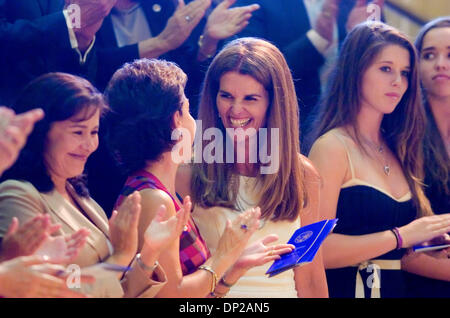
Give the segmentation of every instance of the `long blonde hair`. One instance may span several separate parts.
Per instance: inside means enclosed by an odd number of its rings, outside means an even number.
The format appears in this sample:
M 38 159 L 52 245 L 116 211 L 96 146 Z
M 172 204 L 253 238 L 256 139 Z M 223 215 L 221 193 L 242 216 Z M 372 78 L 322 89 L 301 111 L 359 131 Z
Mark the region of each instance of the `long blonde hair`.
M 229 43 L 213 60 L 206 74 L 199 109 L 199 118 L 202 122 L 202 133 L 207 129 L 213 127 L 219 128 L 225 136 L 225 129 L 219 116 L 216 103 L 216 98 L 220 85 L 220 80 L 223 74 L 232 71 L 251 76 L 265 87 L 269 95 L 269 106 L 266 113 L 266 127 L 269 131 L 273 128 L 279 128 L 279 145 L 269 145 L 269 148 L 278 146 L 280 167 L 275 174 L 259 174 L 257 178 L 260 185 L 260 200 L 258 204 L 261 208 L 263 218 L 274 221 L 281 220 L 295 220 L 299 214 L 306 201 L 306 195 L 304 181 L 304 168 L 299 156 L 300 149 L 299 140 L 299 111 L 297 99 L 290 71 L 282 54 L 275 46 L 264 40 L 253 38 L 240 38 Z M 239 183 L 239 179 L 234 170 L 234 164 L 227 163 L 221 163 L 209 164 L 205 162 L 194 164 L 191 185 L 194 203 L 204 207 L 220 206 L 235 209 Z

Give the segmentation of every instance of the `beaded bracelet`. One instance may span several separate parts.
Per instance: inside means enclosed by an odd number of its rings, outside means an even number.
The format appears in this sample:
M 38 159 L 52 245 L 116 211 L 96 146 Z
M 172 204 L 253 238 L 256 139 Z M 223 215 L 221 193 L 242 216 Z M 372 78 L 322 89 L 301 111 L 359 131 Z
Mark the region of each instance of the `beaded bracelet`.
M 217 274 L 215 272 L 210 266 L 204 265 L 202 265 L 197 268 L 200 270 L 205 270 L 211 273 L 212 279 L 211 291 L 210 294 L 213 295 L 214 295 L 214 293 L 218 280 Z

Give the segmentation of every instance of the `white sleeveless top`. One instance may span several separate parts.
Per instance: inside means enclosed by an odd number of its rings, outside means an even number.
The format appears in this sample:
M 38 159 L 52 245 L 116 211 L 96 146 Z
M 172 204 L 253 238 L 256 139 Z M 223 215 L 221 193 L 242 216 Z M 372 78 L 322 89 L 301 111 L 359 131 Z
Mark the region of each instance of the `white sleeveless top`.
M 293 270 L 289 270 L 270 278 L 265 273 L 272 264 L 272 261 L 264 265 L 255 267 L 251 269 L 243 276 L 239 280 L 230 290 L 226 297 L 233 298 L 293 298 L 297 297 Z M 238 212 L 222 207 L 214 207 L 206 209 L 196 205 L 192 214 L 201 234 L 212 254 L 215 252 L 220 238 L 225 228 L 227 218 L 233 220 L 238 216 Z M 300 227 L 300 217 L 295 222 L 287 221 L 280 221 L 276 222 L 266 221 L 261 221 L 261 227 L 251 236 L 248 245 L 270 234 L 278 234 L 279 240 L 275 243 L 286 243 L 294 232 Z M 244 212 L 248 207 L 253 207 L 258 202 L 257 195 L 259 193 L 256 183 L 256 178 L 240 176 L 239 183 L 239 188 L 237 200 L 239 209 Z

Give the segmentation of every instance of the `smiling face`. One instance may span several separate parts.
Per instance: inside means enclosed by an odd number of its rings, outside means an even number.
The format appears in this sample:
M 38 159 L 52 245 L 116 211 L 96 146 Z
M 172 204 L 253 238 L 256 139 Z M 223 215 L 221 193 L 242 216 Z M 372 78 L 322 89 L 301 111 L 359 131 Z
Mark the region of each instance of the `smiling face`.
M 216 98 L 217 108 L 223 124 L 225 128 L 230 128 L 235 129 L 240 128 L 245 131 L 251 128 L 257 130 L 266 126 L 266 115 L 269 104 L 269 94 L 262 84 L 250 75 L 244 75 L 234 71 L 224 73 L 220 79 L 220 86 Z
M 431 29 L 424 37 L 420 54 L 420 60 L 419 69 L 422 82 L 428 94 L 437 97 L 450 97 L 450 27 L 439 28 Z
M 373 62 L 365 72 L 362 78 L 362 89 L 361 93 L 362 97 L 361 101 L 363 107 L 369 108 L 373 111 L 383 114 L 388 114 L 394 111 L 395 108 L 408 88 L 409 75 L 410 71 L 410 56 L 408 50 L 398 45 L 388 45 L 380 51 L 380 53 L 375 57 Z
M 50 130 L 47 136 L 44 157 L 45 164 L 50 175 L 54 179 L 55 177 L 65 179 L 73 178 L 82 174 L 88 157 L 98 148 L 98 134 L 100 114 L 100 110 L 96 110 L 95 114 L 88 119 L 83 120 L 84 111 L 66 120 L 52 123 Z

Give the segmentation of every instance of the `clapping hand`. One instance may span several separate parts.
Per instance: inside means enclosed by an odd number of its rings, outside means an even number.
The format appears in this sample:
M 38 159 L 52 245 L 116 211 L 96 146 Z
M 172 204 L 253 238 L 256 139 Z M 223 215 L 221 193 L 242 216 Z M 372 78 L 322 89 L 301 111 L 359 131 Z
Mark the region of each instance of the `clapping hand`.
M 67 286 L 65 277 L 59 274 L 65 270 L 63 266 L 48 264 L 42 257 L 36 256 L 27 256 L 25 257 L 19 257 L 9 261 L 0 264 L 0 294 L 7 297 L 14 298 L 55 298 L 59 297 L 76 298 L 85 297 L 87 296 L 71 290 Z M 95 277 L 81 275 L 80 282 L 91 283 L 95 281 Z
M 137 191 L 127 197 L 117 210 L 114 210 L 109 222 L 110 239 L 114 249 L 114 253 L 110 258 L 108 262 L 119 265 L 126 266 L 131 262 L 137 251 L 138 243 L 138 226 L 141 210 L 141 198 L 140 193 Z
M 8 260 L 16 257 L 32 255 L 34 253 L 38 250 L 48 237 L 48 236 L 57 231 L 61 227 L 58 225 L 52 225 L 48 215 L 39 214 L 35 217 L 23 225 L 19 227 L 19 223 L 18 218 L 14 217 L 7 232 L 3 238 L 1 251 L 1 260 Z
M 368 4 L 368 0 L 357 0 L 355 5 L 348 17 L 346 25 L 347 33 L 357 25 L 369 19 L 371 13 L 367 11 L 369 10 Z M 375 15 L 380 15 L 384 4 L 384 0 L 375 0 L 371 3 L 375 8 Z M 381 18 L 380 16 L 376 16 L 377 20 Z
M 256 266 L 260 266 L 275 260 L 280 259 L 280 255 L 291 252 L 296 247 L 290 244 L 278 244 L 269 246 L 268 244 L 276 242 L 278 240 L 278 236 L 275 234 L 271 234 L 255 242 L 250 245 L 244 250 L 239 258 L 235 264 L 234 267 L 242 269 L 246 271 L 251 268 Z
M 211 0 L 195 0 L 186 5 L 183 0 L 178 0 L 178 5 L 175 12 L 169 19 L 165 28 L 157 37 L 158 41 L 162 44 L 165 52 L 176 49 L 183 44 L 200 21 L 205 14 L 206 10 L 211 4 Z
M 69 264 L 75 260 L 86 242 L 87 237 L 89 236 L 90 232 L 89 230 L 83 228 L 76 232 L 71 235 L 53 237 L 53 236 L 48 237 L 43 244 L 34 254 L 44 257 L 49 263 L 62 264 Z
M 209 16 L 207 22 L 204 33 L 204 35 L 216 40 L 222 40 L 232 36 L 240 32 L 248 25 L 248 21 L 251 17 L 253 11 L 257 10 L 261 7 L 257 4 L 240 7 L 230 8 L 237 0 L 224 0 L 215 8 Z
M 259 218 L 261 214 L 259 206 L 247 210 L 234 219 L 234 221 L 227 220 L 227 225 L 219 241 L 215 256 L 223 262 L 221 264 L 225 270 L 232 266 L 240 256 L 252 234 L 256 231 L 259 225 Z
M 317 33 L 325 39 L 331 44 L 333 40 L 334 27 L 337 15 L 338 9 L 338 0 L 326 0 L 323 5 L 322 10 L 317 19 L 316 24 L 314 27 Z
M 4 107 L 0 107 L 0 175 L 15 162 L 22 148 L 25 144 L 28 136 L 32 130 L 35 123 L 43 118 L 44 114 L 41 109 L 36 109 L 17 115 L 11 109 Z
M 77 5 L 79 9 L 73 12 L 69 11 L 69 19 L 72 21 L 79 22 L 79 25 L 74 25 L 74 31 L 77 38 L 78 47 L 81 51 L 85 51 L 91 43 L 95 35 L 100 28 L 105 17 L 108 16 L 111 10 L 116 4 L 117 0 L 65 0 L 65 7 L 66 9 L 70 8 L 70 5 Z
M 109 14 L 111 10 L 116 4 L 117 0 L 94 0 L 96 1 L 88 0 L 65 0 L 65 8 L 67 8 L 71 5 L 77 5 L 80 9 L 79 16 L 80 23 L 80 27 L 83 28 L 97 23 L 105 18 Z
M 167 209 L 165 205 L 160 206 L 156 216 L 146 230 L 144 236 L 145 243 L 144 248 L 148 249 L 150 254 L 154 256 L 159 254 L 176 239 L 179 239 L 184 227 L 190 218 L 190 213 L 192 206 L 192 204 L 189 196 L 186 196 L 183 201 L 183 206 L 177 213 L 177 214 L 166 220 Z

